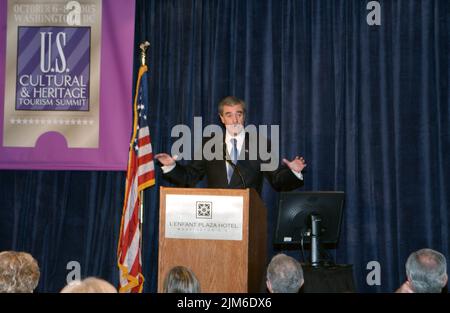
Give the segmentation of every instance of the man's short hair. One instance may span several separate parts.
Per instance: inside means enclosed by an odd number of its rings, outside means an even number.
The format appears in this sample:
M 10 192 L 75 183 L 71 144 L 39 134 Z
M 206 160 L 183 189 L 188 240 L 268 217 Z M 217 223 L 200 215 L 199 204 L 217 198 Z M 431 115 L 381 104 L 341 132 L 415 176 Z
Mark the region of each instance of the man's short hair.
M 272 259 L 268 266 L 267 271 L 267 279 L 270 283 L 272 288 L 272 292 L 277 293 L 297 293 L 303 284 L 304 280 L 303 275 L 303 271 L 301 265 L 298 261 L 291 257 L 284 254 L 276 254 Z
M 37 262 L 28 252 L 4 251 L 0 253 L 0 293 L 32 293 L 37 286 L 39 281 L 40 273 L 39 267 Z
M 242 107 L 244 112 L 243 112 L 245 115 L 246 111 L 246 106 L 245 101 L 234 96 L 227 96 L 220 101 L 218 105 L 218 111 L 221 116 L 223 113 L 223 108 L 226 104 L 228 106 L 241 105 Z
M 444 255 L 437 251 L 430 249 L 422 249 L 412 253 L 408 258 L 406 264 L 406 275 L 411 282 L 412 288 L 416 293 L 440 293 L 447 282 L 447 263 Z

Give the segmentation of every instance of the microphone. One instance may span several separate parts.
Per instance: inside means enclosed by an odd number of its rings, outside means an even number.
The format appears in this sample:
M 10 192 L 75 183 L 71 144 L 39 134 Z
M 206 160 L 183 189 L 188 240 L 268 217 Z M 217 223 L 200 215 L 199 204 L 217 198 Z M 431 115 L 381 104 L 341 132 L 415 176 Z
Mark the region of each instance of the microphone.
M 236 171 L 238 174 L 241 180 L 242 184 L 245 190 L 247 187 L 247 186 L 243 177 L 239 169 L 236 164 L 233 163 L 229 158 L 227 153 L 226 152 L 226 142 L 223 146 L 224 159 L 229 165 L 233 167 L 234 171 Z

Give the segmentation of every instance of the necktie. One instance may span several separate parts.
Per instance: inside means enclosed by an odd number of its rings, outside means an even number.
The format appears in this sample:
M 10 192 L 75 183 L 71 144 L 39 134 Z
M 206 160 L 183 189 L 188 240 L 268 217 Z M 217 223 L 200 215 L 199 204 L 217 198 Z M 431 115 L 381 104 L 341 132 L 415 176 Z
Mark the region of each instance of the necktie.
M 233 164 L 235 164 L 237 163 L 238 155 L 237 145 L 237 141 L 234 137 L 233 139 L 231 139 L 232 146 L 231 153 L 231 160 Z M 230 183 L 231 179 L 234 169 L 230 164 L 228 167 L 227 173 L 228 183 Z

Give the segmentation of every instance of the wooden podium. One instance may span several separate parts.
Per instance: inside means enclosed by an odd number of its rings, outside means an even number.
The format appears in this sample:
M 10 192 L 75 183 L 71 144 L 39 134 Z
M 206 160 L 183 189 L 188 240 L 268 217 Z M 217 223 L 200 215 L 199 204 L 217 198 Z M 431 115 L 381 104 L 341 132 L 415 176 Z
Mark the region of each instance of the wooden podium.
M 209 189 L 187 188 L 169 188 L 161 187 L 160 192 L 159 253 L 158 286 L 158 292 L 162 292 L 164 279 L 171 268 L 180 265 L 190 268 L 199 279 L 202 292 L 232 293 L 239 293 L 260 292 L 265 280 L 267 231 L 267 214 L 265 206 L 256 191 L 252 189 Z

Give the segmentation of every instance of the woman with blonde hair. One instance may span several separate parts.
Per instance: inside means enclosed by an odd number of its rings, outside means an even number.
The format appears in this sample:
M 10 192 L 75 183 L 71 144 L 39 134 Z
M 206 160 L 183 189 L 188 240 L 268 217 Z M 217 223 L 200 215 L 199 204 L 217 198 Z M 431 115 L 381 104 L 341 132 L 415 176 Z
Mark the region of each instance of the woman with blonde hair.
M 40 274 L 39 265 L 32 255 L 26 252 L 8 251 L 0 252 L 0 293 L 33 293 L 39 282 Z

